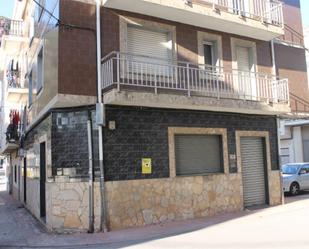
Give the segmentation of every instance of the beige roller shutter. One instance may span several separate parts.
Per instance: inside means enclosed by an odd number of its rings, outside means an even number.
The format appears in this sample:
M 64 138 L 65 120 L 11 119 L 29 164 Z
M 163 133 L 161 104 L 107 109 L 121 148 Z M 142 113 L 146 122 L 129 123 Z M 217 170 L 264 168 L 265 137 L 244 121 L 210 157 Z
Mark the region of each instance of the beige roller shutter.
M 127 51 L 129 54 L 140 55 L 158 58 L 165 60 L 170 59 L 171 47 L 171 43 L 169 40 L 169 36 L 167 32 L 161 32 L 148 30 L 135 27 L 128 26 L 127 35 Z
M 248 72 L 250 71 L 250 61 L 249 52 L 249 48 L 243 47 L 237 47 L 237 62 L 238 70 Z
M 266 204 L 266 198 L 265 175 L 265 169 L 264 165 L 265 163 L 263 143 L 265 141 L 261 138 L 257 137 L 241 137 L 241 151 L 242 173 L 243 181 L 244 203 L 245 207 L 248 207 Z

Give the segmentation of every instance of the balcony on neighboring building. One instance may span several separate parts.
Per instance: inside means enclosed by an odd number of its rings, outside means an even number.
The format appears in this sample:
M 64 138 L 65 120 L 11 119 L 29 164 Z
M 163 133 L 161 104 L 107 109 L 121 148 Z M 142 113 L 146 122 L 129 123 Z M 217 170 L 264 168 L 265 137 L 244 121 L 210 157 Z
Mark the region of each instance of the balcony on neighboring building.
M 11 102 L 19 103 L 24 102 L 27 100 L 28 94 L 28 88 L 26 84 L 24 77 L 22 77 L 22 74 L 17 61 L 12 60 L 9 65 L 8 69 L 6 71 L 7 91 L 7 100 Z
M 25 28 L 24 21 L 22 20 L 13 20 L 5 18 L 0 18 L 0 44 L 5 50 L 10 51 L 14 51 L 19 48 L 19 44 L 23 42 L 27 41 L 27 38 L 25 36 Z
M 267 0 L 168 0 L 164 1 L 158 0 L 132 0 L 128 1 L 118 0 L 103 0 L 103 6 L 116 9 L 147 15 L 200 27 L 249 37 L 262 40 L 269 41 L 284 34 L 284 28 L 282 6 L 281 1 Z
M 5 139 L 4 148 L 2 148 L 1 153 L 2 154 L 9 154 L 18 149 L 19 147 L 20 129 L 19 131 L 20 119 L 19 112 L 15 110 L 12 110 L 10 113 L 10 123 L 7 127 L 5 134 Z
M 277 114 L 289 112 L 289 88 L 287 79 L 277 79 L 270 75 L 235 70 L 205 65 L 196 65 L 189 63 L 177 61 L 165 61 L 155 58 L 126 54 L 117 52 L 113 52 L 102 59 L 102 86 L 104 103 L 114 105 L 142 106 L 149 107 L 204 110 L 264 114 Z

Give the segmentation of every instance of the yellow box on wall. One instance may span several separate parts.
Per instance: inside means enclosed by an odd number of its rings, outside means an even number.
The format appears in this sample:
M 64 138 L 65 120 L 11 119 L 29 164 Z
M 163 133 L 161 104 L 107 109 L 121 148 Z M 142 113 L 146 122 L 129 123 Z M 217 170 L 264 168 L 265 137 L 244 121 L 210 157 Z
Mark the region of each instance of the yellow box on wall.
M 151 174 L 152 172 L 152 162 L 151 158 L 142 158 L 142 174 Z

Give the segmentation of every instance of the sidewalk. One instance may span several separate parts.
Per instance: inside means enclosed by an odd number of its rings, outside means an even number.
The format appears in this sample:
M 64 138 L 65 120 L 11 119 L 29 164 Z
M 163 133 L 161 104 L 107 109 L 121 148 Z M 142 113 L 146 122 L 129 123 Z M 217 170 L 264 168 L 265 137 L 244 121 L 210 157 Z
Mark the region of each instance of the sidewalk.
M 99 248 L 179 248 L 226 248 L 230 249 L 235 248 L 290 248 L 309 248 L 309 238 L 307 235 L 307 224 L 309 224 L 309 196 L 305 195 L 298 197 L 289 199 L 289 204 L 282 206 L 255 211 L 247 211 L 231 214 L 226 214 L 211 218 L 177 222 L 173 222 L 161 225 L 117 231 L 107 233 L 59 235 L 47 233 L 41 225 L 23 208 L 6 193 L 0 192 L 0 248 L 58 248 L 73 249 L 90 248 L 94 249 Z M 300 229 L 293 229 L 294 224 Z

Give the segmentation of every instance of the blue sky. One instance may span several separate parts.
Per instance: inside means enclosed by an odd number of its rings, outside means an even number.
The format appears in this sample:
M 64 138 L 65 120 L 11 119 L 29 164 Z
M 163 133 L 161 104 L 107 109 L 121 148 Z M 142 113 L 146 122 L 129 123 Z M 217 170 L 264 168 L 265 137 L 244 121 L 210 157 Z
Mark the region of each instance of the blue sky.
M 301 7 L 302 13 L 303 25 L 304 27 L 309 26 L 309 1 L 307 0 L 301 0 Z
M 0 16 L 11 17 L 12 15 L 13 8 L 14 2 L 14 0 L 0 0 Z
M 13 9 L 14 1 L 15 0 L 0 0 L 0 16 L 2 16 L 11 17 Z M 303 26 L 309 26 L 309 1 L 307 0 L 299 0 L 301 1 L 301 5 L 303 22 Z

